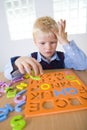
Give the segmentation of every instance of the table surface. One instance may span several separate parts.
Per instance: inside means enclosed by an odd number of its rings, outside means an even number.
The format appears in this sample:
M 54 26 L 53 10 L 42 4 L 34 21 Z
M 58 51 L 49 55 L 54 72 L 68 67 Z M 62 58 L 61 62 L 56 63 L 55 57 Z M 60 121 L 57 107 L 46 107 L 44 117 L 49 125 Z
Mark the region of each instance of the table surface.
M 13 116 L 22 114 L 23 116 L 26 121 L 26 123 L 27 123 L 25 128 L 23 129 L 26 130 L 87 130 L 87 108 L 86 110 L 82 110 L 70 112 L 61 113 L 49 115 L 34 117 L 27 117 L 27 118 L 25 117 L 23 112 L 25 111 L 23 109 L 22 112 L 16 112 L 14 111 L 9 113 L 8 117 L 7 118 L 7 119 L 2 122 L 0 122 L 0 130 L 12 130 L 12 128 L 10 124 L 10 120 L 11 120 Z M 87 86 L 87 71 L 74 71 L 79 78 L 83 81 L 86 86 Z M 6 94 L 2 95 L 2 97 L 0 97 L 0 107 L 5 107 L 3 106 L 7 103 L 12 104 L 13 102 L 13 98 L 9 99 L 5 96 L 7 95 Z M 8 81 L 4 76 L 2 72 L 0 74 L 0 81 L 4 81 L 8 82 Z M 58 69 L 57 71 L 59 71 Z

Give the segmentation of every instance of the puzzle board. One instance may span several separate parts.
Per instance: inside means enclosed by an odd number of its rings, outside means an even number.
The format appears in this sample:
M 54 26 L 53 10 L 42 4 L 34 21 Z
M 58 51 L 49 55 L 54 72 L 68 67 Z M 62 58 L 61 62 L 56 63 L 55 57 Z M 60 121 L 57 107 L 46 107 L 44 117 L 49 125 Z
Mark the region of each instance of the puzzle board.
M 73 71 L 69 70 L 64 70 L 62 71 L 50 72 L 43 74 L 40 78 L 40 80 L 37 80 L 29 79 L 29 85 L 27 95 L 27 99 L 25 107 L 25 116 L 29 116 L 30 117 L 44 115 L 58 113 L 72 111 L 84 109 L 87 109 L 87 87 L 78 77 Z

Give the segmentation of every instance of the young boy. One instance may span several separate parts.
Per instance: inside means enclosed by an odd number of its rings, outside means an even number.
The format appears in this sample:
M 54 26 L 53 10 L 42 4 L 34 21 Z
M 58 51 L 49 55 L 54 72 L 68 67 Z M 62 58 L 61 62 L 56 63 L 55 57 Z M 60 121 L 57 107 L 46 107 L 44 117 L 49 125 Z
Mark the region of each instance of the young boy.
M 6 78 L 11 79 L 17 78 L 21 76 L 27 72 L 28 73 L 31 75 L 33 70 L 35 74 L 35 76 L 39 74 L 43 74 L 43 70 L 50 69 L 55 69 L 68 68 L 72 68 L 76 70 L 83 70 L 87 69 L 87 58 L 85 54 L 77 46 L 74 41 L 68 41 L 67 37 L 67 33 L 65 31 L 66 25 L 66 21 L 60 20 L 60 22 L 56 23 L 56 21 L 50 17 L 48 16 L 44 16 L 46 17 L 41 17 L 36 20 L 34 25 L 33 28 L 33 34 L 34 42 L 38 49 L 38 52 L 35 52 L 29 55 L 30 56 L 25 56 L 19 57 L 19 56 L 11 58 L 10 61 L 5 67 L 4 73 Z M 63 46 L 64 50 L 64 52 L 56 51 L 57 46 L 58 42 Z

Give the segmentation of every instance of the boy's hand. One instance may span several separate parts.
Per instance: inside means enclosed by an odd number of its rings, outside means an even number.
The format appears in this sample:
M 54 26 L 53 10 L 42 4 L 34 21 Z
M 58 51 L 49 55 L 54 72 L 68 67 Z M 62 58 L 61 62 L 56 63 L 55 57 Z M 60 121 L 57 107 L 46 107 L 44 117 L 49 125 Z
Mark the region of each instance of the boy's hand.
M 60 44 L 68 44 L 69 42 L 67 39 L 67 33 L 65 31 L 66 25 L 66 21 L 64 20 L 63 22 L 62 18 L 59 22 L 58 20 L 58 28 L 59 32 L 58 30 L 58 36 L 57 36 Z
M 35 75 L 36 76 L 40 74 L 43 74 L 43 70 L 41 64 L 40 66 L 40 62 L 39 64 L 38 61 L 33 58 L 27 56 L 23 56 L 19 58 L 15 61 L 15 66 L 19 69 L 20 73 L 25 74 L 26 72 L 31 75 L 32 75 L 32 69 L 34 71 Z

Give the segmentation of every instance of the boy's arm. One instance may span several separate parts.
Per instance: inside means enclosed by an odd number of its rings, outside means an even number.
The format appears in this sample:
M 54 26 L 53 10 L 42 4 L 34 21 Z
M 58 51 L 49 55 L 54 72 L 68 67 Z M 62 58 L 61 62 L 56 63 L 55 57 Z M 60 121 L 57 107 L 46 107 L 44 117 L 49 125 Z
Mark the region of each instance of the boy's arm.
M 64 61 L 65 65 L 65 68 L 72 68 L 76 70 L 86 70 L 87 68 L 87 57 L 83 51 L 76 45 L 74 41 L 70 41 L 70 43 L 68 44 L 63 45 L 63 46 L 65 53 L 65 57 Z
M 15 60 L 20 57 L 18 56 L 14 57 L 12 57 L 8 63 L 8 64 L 5 65 L 4 72 L 5 77 L 10 80 L 17 78 L 22 76 L 23 75 L 19 72 L 18 68 L 14 65 Z
M 19 78 L 25 74 L 26 72 L 31 75 L 33 70 L 35 75 L 42 74 L 43 72 L 42 66 L 40 64 L 37 60 L 31 57 L 27 56 L 23 56 L 21 57 L 17 57 L 11 58 L 9 63 L 5 66 L 4 73 L 4 74 L 6 78 L 11 80 L 12 79 Z
M 64 20 L 63 22 L 62 18 L 59 23 L 58 21 L 58 27 L 59 31 L 57 36 L 60 44 L 64 46 L 63 47 L 65 51 L 65 58 L 64 62 L 65 64 L 65 68 L 72 68 L 76 70 L 83 70 L 87 69 L 87 57 L 81 49 L 76 45 L 74 41 L 69 42 L 67 38 L 67 33 L 65 31 L 66 25 L 66 21 Z

